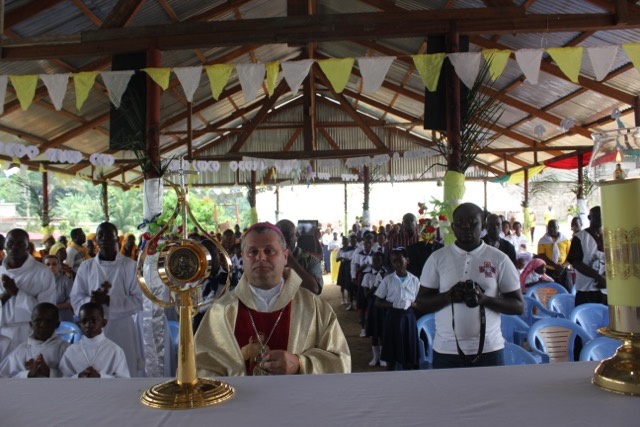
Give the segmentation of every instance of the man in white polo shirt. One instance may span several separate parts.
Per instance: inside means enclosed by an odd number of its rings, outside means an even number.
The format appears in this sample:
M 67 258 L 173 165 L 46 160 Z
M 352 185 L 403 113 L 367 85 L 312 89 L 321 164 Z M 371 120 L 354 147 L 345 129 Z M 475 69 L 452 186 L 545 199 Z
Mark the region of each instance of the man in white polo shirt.
M 480 238 L 482 226 L 482 209 L 473 203 L 464 203 L 454 211 L 452 226 L 456 239 L 455 243 L 432 253 L 423 268 L 420 281 L 423 288 L 417 301 L 420 309 L 426 313 L 435 312 L 436 324 L 436 334 L 434 342 L 433 368 L 449 368 L 475 366 L 492 366 L 504 364 L 503 350 L 504 342 L 501 331 L 500 314 L 521 314 L 524 306 L 517 269 L 505 254 L 483 242 Z

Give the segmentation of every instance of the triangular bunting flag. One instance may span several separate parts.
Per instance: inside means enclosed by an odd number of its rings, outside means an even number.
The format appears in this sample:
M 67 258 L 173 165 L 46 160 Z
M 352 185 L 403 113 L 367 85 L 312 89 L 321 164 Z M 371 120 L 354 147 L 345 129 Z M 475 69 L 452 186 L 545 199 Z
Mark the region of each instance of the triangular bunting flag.
M 358 60 L 358 64 L 363 81 L 363 85 L 362 92 L 367 93 L 374 93 L 378 91 L 384 80 L 392 63 L 397 58 L 393 57 L 360 57 Z
M 485 60 L 489 66 L 489 70 L 492 81 L 496 81 L 500 76 L 506 66 L 510 56 L 511 52 L 510 50 L 487 49 L 482 51 L 482 55 L 484 56 Z
M 340 59 L 336 58 L 330 58 L 332 59 L 318 60 L 318 64 L 326 76 L 330 83 L 336 93 L 341 93 L 344 89 L 349 80 L 354 62 L 354 58 L 344 58 Z
M 117 108 L 120 108 L 121 99 L 126 89 L 131 78 L 134 74 L 134 70 L 125 70 L 121 71 L 104 71 L 100 73 L 107 89 L 111 103 Z
M 251 102 L 255 99 L 257 92 L 263 81 L 265 74 L 265 65 L 262 63 L 252 64 L 240 64 L 236 65 L 236 68 L 244 97 L 246 102 Z
M 73 74 L 74 84 L 76 96 L 76 108 L 80 111 L 83 105 L 86 100 L 98 74 L 95 70 L 91 72 L 82 72 Z
M 480 52 L 460 52 L 456 53 L 449 53 L 447 56 L 453 65 L 457 75 L 460 79 L 468 88 L 472 88 L 478 75 L 480 62 L 482 56 Z
M 525 178 L 524 170 L 519 171 L 510 174 L 507 183 L 510 185 L 516 185 L 524 182 Z M 540 173 L 545 169 L 545 165 L 539 165 L 528 169 L 528 178 L 530 179 L 536 175 Z
M 166 90 L 169 86 L 171 68 L 167 67 L 161 68 L 143 68 L 141 71 L 145 72 L 150 78 L 164 90 Z
M 6 92 L 8 80 L 8 76 L 6 75 L 0 75 L 0 115 L 3 114 L 4 110 L 4 103 L 6 95 Z
M 26 111 L 29 107 L 34 99 L 36 87 L 37 87 L 38 75 L 10 75 L 9 78 L 16 91 L 16 94 L 20 102 L 22 110 Z
M 193 102 L 193 97 L 199 85 L 201 77 L 202 70 L 202 66 L 195 66 L 191 67 L 174 67 L 173 70 L 182 85 L 185 96 L 188 102 Z
M 274 61 L 266 63 L 266 80 L 269 97 L 273 95 L 276 83 L 280 68 L 280 61 Z
M 39 172 L 42 173 L 46 172 L 46 170 L 43 163 L 40 163 L 39 166 Z
M 534 85 L 537 85 L 539 76 L 541 59 L 544 51 L 543 49 L 521 49 L 515 52 L 516 60 L 528 82 Z
M 67 89 L 70 73 L 62 73 L 60 74 L 42 74 L 39 76 L 45 85 L 47 89 L 52 102 L 57 112 L 61 110 L 65 94 Z
M 424 54 L 412 55 L 413 62 L 425 86 L 429 92 L 436 92 L 437 87 L 441 72 L 442 67 L 446 54 L 444 53 L 436 53 L 432 54 Z
M 607 75 L 612 67 L 618 51 L 618 45 L 608 45 L 610 46 L 592 47 L 586 49 L 597 81 L 602 81 Z
M 546 50 L 564 74 L 574 83 L 578 83 L 578 79 L 582 61 L 583 47 L 563 47 L 561 48 L 548 48 Z
M 234 64 L 216 64 L 212 65 L 205 66 L 205 69 L 210 82 L 210 84 L 212 95 L 215 100 L 218 100 L 221 93 L 227 83 L 234 68 Z
M 303 59 L 305 60 L 283 62 L 281 65 L 284 77 L 291 90 L 293 96 L 296 95 L 304 78 L 308 75 L 310 67 L 316 61 L 312 59 Z
M 640 43 L 623 43 L 622 46 L 631 61 L 636 69 L 640 70 Z

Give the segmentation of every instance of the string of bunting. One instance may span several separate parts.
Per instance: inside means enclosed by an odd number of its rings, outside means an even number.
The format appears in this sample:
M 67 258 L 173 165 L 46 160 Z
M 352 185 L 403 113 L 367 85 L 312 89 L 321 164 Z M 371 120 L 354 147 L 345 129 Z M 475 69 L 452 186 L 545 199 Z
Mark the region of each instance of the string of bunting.
M 237 73 L 245 101 L 250 102 L 256 98 L 259 89 L 265 80 L 269 96 L 273 95 L 278 75 L 281 71 L 293 94 L 297 93 L 312 64 L 317 61 L 336 93 L 341 93 L 347 84 L 356 59 L 363 79 L 363 93 L 373 93 L 379 90 L 393 61 L 398 58 L 391 56 L 382 57 L 334 58 L 319 60 L 309 59 L 294 61 L 242 64 L 217 64 L 204 66 L 145 68 L 141 69 L 164 90 L 168 89 L 171 72 L 175 74 L 183 90 L 186 99 L 191 102 L 200 82 L 203 71 L 208 75 L 212 97 L 217 100 L 227 84 L 234 69 Z M 512 53 L 525 77 L 532 84 L 537 85 L 542 56 L 546 52 L 572 82 L 577 83 L 585 50 L 590 61 L 597 81 L 603 80 L 612 68 L 618 51 L 621 46 L 635 67 L 640 69 L 640 42 L 586 48 L 582 47 L 554 47 L 550 48 L 510 50 L 487 49 L 476 52 L 422 54 L 410 55 L 427 91 L 435 91 L 445 58 L 449 59 L 462 82 L 468 87 L 472 86 L 478 74 L 482 58 L 489 64 L 491 79 L 495 81 L 501 76 Z M 135 70 L 120 71 L 93 71 L 74 73 L 18 75 L 0 75 L 0 114 L 3 114 L 7 85 L 11 82 L 22 109 L 27 110 L 33 101 L 39 79 L 45 84 L 55 110 L 61 110 L 71 77 L 75 89 L 76 109 L 81 110 L 98 76 L 102 79 L 113 106 L 119 108 L 122 97 Z

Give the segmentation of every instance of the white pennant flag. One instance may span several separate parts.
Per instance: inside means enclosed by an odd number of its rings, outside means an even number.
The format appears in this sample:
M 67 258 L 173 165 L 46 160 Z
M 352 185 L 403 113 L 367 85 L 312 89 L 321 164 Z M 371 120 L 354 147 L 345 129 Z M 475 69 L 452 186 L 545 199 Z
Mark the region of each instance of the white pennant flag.
M 515 52 L 516 60 L 529 83 L 536 85 L 538 84 L 538 80 L 540 69 L 540 63 L 544 49 L 520 49 Z
M 393 57 L 358 57 L 358 63 L 363 80 L 363 87 L 362 91 L 365 93 L 374 93 L 378 91 L 384 80 L 391 64 L 397 58 Z
M 449 53 L 447 56 L 453 65 L 457 75 L 468 88 L 472 88 L 478 75 L 480 63 L 482 56 L 481 52 L 464 52 L 462 53 Z
M 195 66 L 191 67 L 174 67 L 173 70 L 181 84 L 186 98 L 189 103 L 193 102 L 193 97 L 200 83 L 201 76 L 202 72 L 202 66 Z
M 39 77 L 44 83 L 47 89 L 52 102 L 57 112 L 61 110 L 64 97 L 66 93 L 70 73 L 62 73 L 60 74 L 41 74 Z
M 283 72 L 284 77 L 291 90 L 292 95 L 296 95 L 304 79 L 308 74 L 311 66 L 315 60 L 311 59 L 303 59 L 305 60 L 293 61 L 286 61 L 281 63 L 281 67 Z
M 608 74 L 612 66 L 618 51 L 619 46 L 615 45 L 586 48 L 586 50 L 590 59 L 597 81 L 602 81 Z
M 0 115 L 3 114 L 4 110 L 4 106 L 6 94 L 8 80 L 8 76 L 6 75 L 0 75 Z
M 107 89 L 110 100 L 116 108 L 120 108 L 121 99 L 123 94 L 126 89 L 129 82 L 135 71 L 131 70 L 124 70 L 122 71 L 104 71 L 100 73 Z
M 246 102 L 250 102 L 254 100 L 256 96 L 258 88 L 260 88 L 265 76 L 265 65 L 262 63 L 255 64 L 240 64 L 236 65 L 236 68 L 243 93 Z

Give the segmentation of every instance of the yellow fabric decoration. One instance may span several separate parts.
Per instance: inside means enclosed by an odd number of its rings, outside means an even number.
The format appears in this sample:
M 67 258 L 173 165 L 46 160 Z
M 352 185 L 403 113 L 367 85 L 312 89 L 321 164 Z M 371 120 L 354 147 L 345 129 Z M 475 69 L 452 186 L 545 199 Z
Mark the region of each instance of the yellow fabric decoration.
M 39 168 L 39 172 L 42 173 L 46 172 L 46 169 L 45 169 L 43 164 L 41 163 L 40 162 Z
M 506 184 L 512 185 L 516 185 L 524 182 L 524 170 L 522 170 L 511 174 Z M 540 165 L 530 168 L 528 171 L 528 177 L 529 179 L 533 177 L 543 171 L 546 165 Z
M 454 171 L 447 170 L 443 180 L 443 200 L 446 205 L 445 211 L 446 209 L 447 220 L 451 224 L 453 221 L 453 212 L 461 202 L 466 190 L 465 185 L 465 174 Z M 444 235 L 445 245 L 450 245 L 455 241 L 455 237 L 449 225 L 449 230 Z
M 165 91 L 169 86 L 171 68 L 164 67 L 162 68 L 143 68 L 142 70 L 159 86 Z
M 269 97 L 273 96 L 274 91 L 277 78 L 279 73 L 280 67 L 280 61 L 274 61 L 266 63 L 266 81 L 268 92 Z
M 18 165 L 22 164 L 21 163 L 20 158 L 17 157 L 17 156 L 13 156 L 15 157 L 12 157 L 12 163 L 14 163 Z
M 510 50 L 487 49 L 481 51 L 485 60 L 489 65 L 489 70 L 492 81 L 496 81 L 500 76 L 504 70 L 506 66 L 510 56 L 511 52 Z
M 341 93 L 344 89 L 349 80 L 354 62 L 354 58 L 344 58 L 342 59 L 334 58 L 316 61 L 328 79 L 333 88 L 336 93 Z
M 250 208 L 250 222 L 252 225 L 257 223 L 259 222 L 258 217 L 259 219 L 257 209 L 255 206 Z
M 548 48 L 546 50 L 564 74 L 574 83 L 578 83 L 578 79 L 582 61 L 583 47 L 564 47 L 562 48 Z
M 91 72 L 82 72 L 73 74 L 74 84 L 76 95 L 76 108 L 80 111 L 83 105 L 86 100 L 98 74 L 95 70 Z
M 16 92 L 17 98 L 18 98 L 23 111 L 27 110 L 33 101 L 38 80 L 38 75 L 10 75 L 9 78 Z
M 437 89 L 438 82 L 440 75 L 444 59 L 445 59 L 446 55 L 445 53 L 437 53 L 433 54 L 424 54 L 412 55 L 413 62 L 424 84 L 428 91 L 433 92 Z
M 636 42 L 637 43 L 623 43 L 622 46 L 630 60 L 637 69 L 640 70 L 640 43 Z
M 230 64 L 216 64 L 210 65 L 204 67 L 210 82 L 210 84 L 212 95 L 215 100 L 218 100 L 220 95 L 222 91 L 226 85 L 235 66 L 236 65 Z

